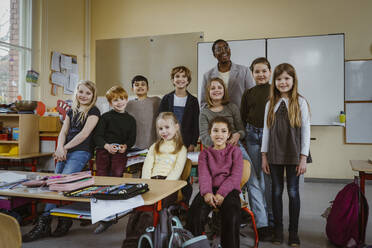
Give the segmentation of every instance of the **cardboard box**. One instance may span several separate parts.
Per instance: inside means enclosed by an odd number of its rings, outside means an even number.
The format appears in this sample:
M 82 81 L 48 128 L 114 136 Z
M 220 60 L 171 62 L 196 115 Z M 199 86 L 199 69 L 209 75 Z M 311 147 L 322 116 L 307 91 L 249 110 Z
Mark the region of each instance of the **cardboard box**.
M 55 116 L 43 116 L 39 118 L 39 131 L 42 132 L 59 132 L 61 128 L 62 124 L 60 121 L 59 117 Z

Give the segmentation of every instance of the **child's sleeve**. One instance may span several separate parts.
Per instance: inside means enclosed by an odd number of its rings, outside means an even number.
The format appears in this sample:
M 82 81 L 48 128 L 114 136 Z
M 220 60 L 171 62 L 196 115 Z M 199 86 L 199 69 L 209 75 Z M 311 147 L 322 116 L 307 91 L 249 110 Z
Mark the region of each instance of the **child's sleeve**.
M 93 137 L 96 147 L 103 148 L 106 143 L 105 139 L 104 141 L 104 136 L 106 128 L 106 123 L 105 116 L 102 116 L 99 120 L 95 130 L 94 136 Z
M 201 196 L 203 196 L 208 193 L 213 193 L 212 188 L 212 177 L 209 170 L 208 165 L 208 155 L 205 149 L 200 154 L 198 160 L 198 166 L 199 188 Z
M 170 111 L 172 112 L 172 110 L 169 110 L 168 95 L 165 95 L 161 100 L 159 108 L 159 113 Z
M 179 180 L 181 176 L 186 162 L 187 156 L 187 150 L 183 145 L 181 149 L 178 153 L 174 168 L 173 169 L 168 175 L 166 179 L 167 180 Z
M 130 126 L 128 140 L 126 144 L 128 149 L 132 147 L 135 143 L 136 139 L 136 120 L 131 116 Z
M 263 152 L 267 153 L 268 151 L 269 132 L 269 129 L 267 125 L 267 119 L 268 111 L 270 102 L 269 100 L 266 104 L 265 108 L 264 123 L 263 134 L 262 141 L 261 152 Z
M 248 92 L 248 88 L 244 93 L 242 97 L 241 102 L 240 113 L 242 122 L 244 127 L 247 125 L 246 119 L 247 121 L 248 106 L 248 102 L 247 98 Z
M 242 175 L 243 165 L 243 161 L 242 154 L 239 148 L 235 146 L 235 148 L 231 155 L 232 155 L 232 166 L 230 175 L 226 178 L 219 188 L 216 193 L 217 193 L 225 197 L 233 190 L 235 189 L 239 191 L 240 191 L 240 186 Z
M 142 174 L 141 178 L 146 179 L 150 179 L 151 177 L 154 164 L 155 160 L 155 154 L 154 147 L 155 149 L 155 144 L 153 144 L 150 148 L 145 159 L 142 170 Z
M 300 103 L 301 117 L 301 154 L 307 156 L 309 155 L 310 143 L 310 117 L 308 105 L 305 99 L 303 98 L 299 98 Z
M 194 98 L 193 111 L 194 115 L 193 116 L 193 134 L 192 145 L 197 146 L 197 144 L 199 137 L 199 119 L 200 111 L 199 104 L 197 98 Z
M 236 130 L 240 135 L 240 139 L 243 139 L 245 136 L 245 129 L 242 122 L 239 109 L 235 104 L 231 104 L 233 117 L 234 121 L 234 123 Z
M 208 132 L 208 128 L 209 122 L 207 115 L 202 111 L 199 116 L 199 123 L 200 139 L 203 145 L 209 147 L 210 145 L 211 147 L 213 143 L 210 136 Z

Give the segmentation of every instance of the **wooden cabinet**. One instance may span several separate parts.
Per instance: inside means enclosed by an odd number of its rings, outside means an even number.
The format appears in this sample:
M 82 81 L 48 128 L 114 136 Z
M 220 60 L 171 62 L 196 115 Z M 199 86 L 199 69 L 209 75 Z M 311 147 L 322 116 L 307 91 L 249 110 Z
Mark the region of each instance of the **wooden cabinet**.
M 19 135 L 18 140 L 0 140 L 0 144 L 17 144 L 19 149 L 19 154 L 39 153 L 39 116 L 32 114 L 0 114 L 0 122 L 2 122 L 2 126 L 4 127 L 19 128 Z

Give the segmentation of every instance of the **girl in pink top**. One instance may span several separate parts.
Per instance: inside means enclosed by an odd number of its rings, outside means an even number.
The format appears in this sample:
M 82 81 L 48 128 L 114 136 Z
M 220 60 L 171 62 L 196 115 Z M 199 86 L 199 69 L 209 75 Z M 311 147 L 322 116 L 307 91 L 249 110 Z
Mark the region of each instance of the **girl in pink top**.
M 221 243 L 222 247 L 239 247 L 240 243 L 239 233 L 240 225 L 240 185 L 242 174 L 243 163 L 242 154 L 239 147 L 226 143 L 231 134 L 231 127 L 228 120 L 225 117 L 219 116 L 211 120 L 208 130 L 214 146 L 205 149 L 200 153 L 198 165 L 199 183 L 200 191 L 193 201 L 188 213 L 187 224 L 187 229 L 191 231 L 194 235 L 201 235 L 207 222 L 208 215 L 212 209 L 219 208 L 221 212 L 221 219 L 222 223 L 221 234 Z

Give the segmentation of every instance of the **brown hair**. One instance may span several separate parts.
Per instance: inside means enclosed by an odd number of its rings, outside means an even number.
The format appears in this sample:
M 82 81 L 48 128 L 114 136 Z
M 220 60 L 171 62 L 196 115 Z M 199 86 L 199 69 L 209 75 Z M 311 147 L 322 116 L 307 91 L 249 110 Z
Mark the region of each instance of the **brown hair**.
M 89 110 L 95 105 L 97 97 L 97 92 L 95 83 L 91 81 L 85 80 L 86 81 L 81 81 L 77 84 L 72 105 L 73 117 L 79 114 L 77 121 L 81 121 L 79 122 L 82 123 L 86 120 Z M 81 85 L 83 85 L 89 89 L 92 93 L 92 99 L 90 103 L 86 108 L 79 111 L 80 107 L 80 103 L 77 97 L 77 94 Z
M 282 63 L 275 68 L 273 75 L 273 81 L 270 87 L 269 106 L 268 114 L 267 119 L 267 125 L 269 128 L 273 126 L 275 119 L 274 107 L 281 97 L 281 93 L 276 87 L 276 80 L 283 72 L 287 72 L 293 79 L 293 84 L 292 88 L 288 93 L 289 104 L 288 109 L 288 116 L 290 123 L 290 127 L 301 127 L 301 113 L 299 104 L 298 99 L 301 95 L 298 92 L 298 81 L 295 69 L 293 66 L 287 63 Z
M 227 126 L 228 130 L 231 136 L 232 131 L 232 127 L 231 124 L 226 117 L 222 116 L 217 116 L 215 117 L 209 122 L 208 127 L 208 133 L 211 134 L 211 132 L 212 128 L 215 123 L 225 123 Z
M 271 70 L 271 66 L 268 60 L 264 57 L 261 57 L 257 58 L 254 60 L 252 62 L 249 68 L 250 68 L 251 72 L 253 72 L 254 68 L 255 65 L 258 64 L 263 64 L 267 65 L 268 69 Z
M 178 121 L 174 113 L 170 112 L 163 112 L 161 113 L 160 113 L 156 120 L 156 124 L 157 134 L 158 132 L 158 121 L 161 119 L 165 120 L 169 119 L 173 121 L 174 125 L 177 125 L 177 123 L 179 127 L 177 131 L 176 132 L 175 136 L 173 139 L 176 144 L 176 146 L 172 154 L 176 154 L 177 153 L 181 150 L 183 146 L 183 142 L 182 137 L 180 131 L 180 126 Z M 164 141 L 160 136 L 158 133 L 159 138 L 157 142 L 155 144 L 155 153 L 160 153 L 160 145 L 165 142 Z
M 170 74 L 172 81 L 174 78 L 175 74 L 180 72 L 184 72 L 188 80 L 188 84 L 190 84 L 192 79 L 191 76 L 191 72 L 187 67 L 183 66 L 176 66 L 178 67 L 174 67 L 171 72 L 171 76 Z
M 212 82 L 215 81 L 219 82 L 223 87 L 224 89 L 224 95 L 221 102 L 222 105 L 225 105 L 229 103 L 229 98 L 227 88 L 224 82 L 221 78 L 216 77 L 209 80 L 205 87 L 205 96 L 208 107 L 210 107 L 214 106 L 213 103 L 213 102 L 210 96 L 210 91 Z
M 106 95 L 105 95 L 109 103 L 112 103 L 112 100 L 119 98 L 123 98 L 128 99 L 128 95 L 124 88 L 122 86 L 118 85 L 111 87 L 106 93 Z

